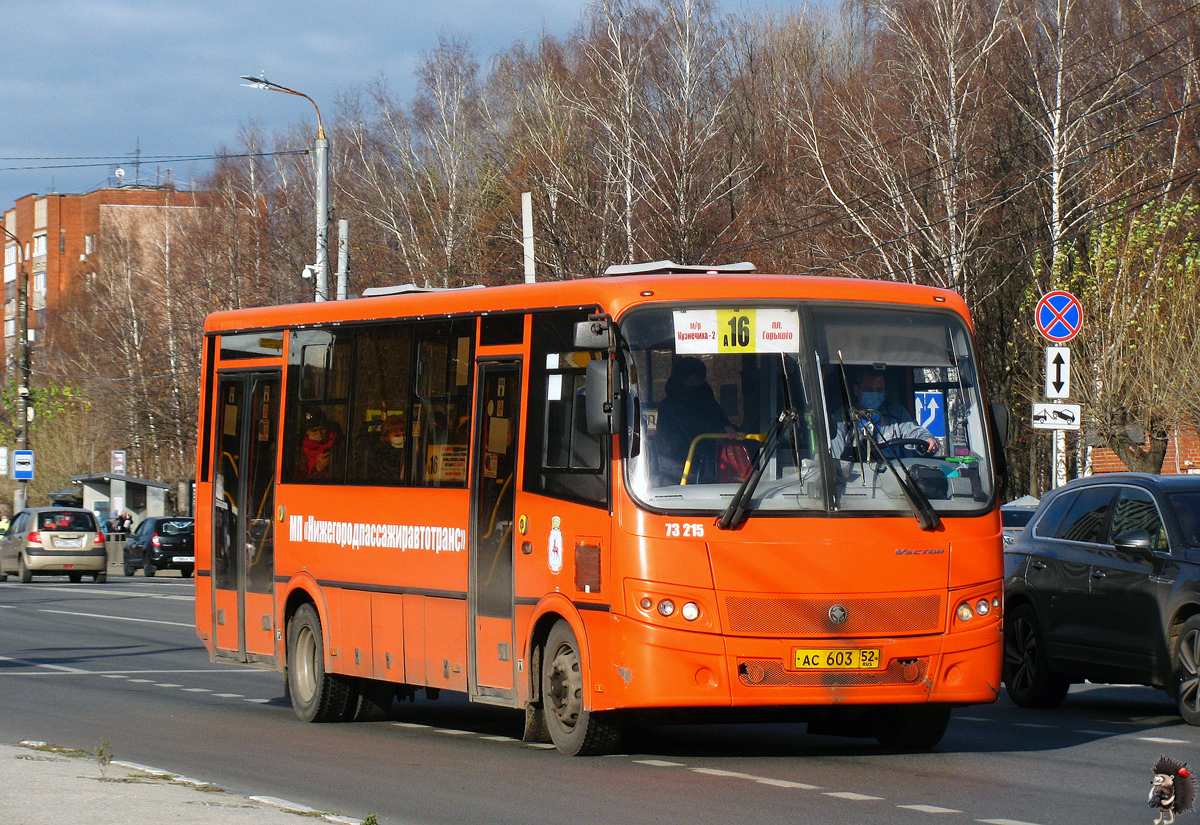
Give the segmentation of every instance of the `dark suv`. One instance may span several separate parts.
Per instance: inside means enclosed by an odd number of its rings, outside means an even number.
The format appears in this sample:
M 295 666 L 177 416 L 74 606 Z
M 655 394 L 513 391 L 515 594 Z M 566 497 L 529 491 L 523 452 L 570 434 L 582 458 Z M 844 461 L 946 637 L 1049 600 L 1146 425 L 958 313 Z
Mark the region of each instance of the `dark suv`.
M 125 576 L 133 576 L 138 568 L 142 569 L 146 577 L 152 577 L 157 570 L 178 569 L 184 577 L 192 576 L 194 569 L 194 519 L 187 517 L 150 517 L 138 524 L 130 534 L 125 545 L 124 572 Z
M 1132 683 L 1162 687 L 1174 698 L 1186 723 L 1200 726 L 1200 475 L 1161 476 L 1116 472 L 1077 479 L 1045 495 L 1027 527 L 1005 549 L 1006 586 L 1004 680 L 1009 697 L 1022 707 L 1057 707 L 1073 682 Z

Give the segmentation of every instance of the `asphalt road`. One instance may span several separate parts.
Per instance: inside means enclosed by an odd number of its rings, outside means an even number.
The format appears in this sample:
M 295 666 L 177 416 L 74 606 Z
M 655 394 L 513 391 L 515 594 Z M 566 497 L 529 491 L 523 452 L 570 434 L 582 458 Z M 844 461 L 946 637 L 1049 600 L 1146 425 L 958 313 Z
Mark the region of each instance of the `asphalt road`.
M 807 736 L 802 725 L 644 726 L 612 757 L 571 759 L 545 747 L 520 743 L 521 714 L 467 703 L 453 696 L 396 706 L 392 719 L 371 723 L 315 725 L 300 724 L 283 698 L 280 674 L 211 664 L 192 630 L 191 580 L 167 577 L 125 579 L 119 576 L 102 585 L 55 580 L 0 584 L 0 742 L 36 739 L 89 750 L 107 741 L 115 758 L 145 764 L 215 783 L 235 793 L 270 795 L 359 818 L 375 813 L 381 825 L 491 823 L 808 823 L 1055 825 L 1059 823 L 1154 822 L 1146 801 L 1153 762 L 1162 753 L 1200 765 L 1200 730 L 1183 724 L 1163 694 L 1146 688 L 1078 686 L 1057 711 L 1015 709 L 1007 701 L 956 711 L 946 738 L 933 753 L 889 753 L 870 740 Z

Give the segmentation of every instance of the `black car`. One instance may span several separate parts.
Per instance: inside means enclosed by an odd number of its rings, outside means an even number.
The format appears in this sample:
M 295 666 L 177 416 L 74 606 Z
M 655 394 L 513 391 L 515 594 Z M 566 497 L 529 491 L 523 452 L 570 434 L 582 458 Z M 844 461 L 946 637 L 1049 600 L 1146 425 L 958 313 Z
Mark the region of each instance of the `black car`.
M 192 576 L 194 569 L 194 519 L 187 517 L 150 517 L 138 524 L 129 536 L 125 544 L 124 571 L 125 576 L 133 576 L 138 567 L 142 569 L 146 577 L 152 577 L 157 570 L 172 569 L 179 570 L 184 577 Z
M 1004 679 L 1008 695 L 1020 707 L 1053 707 L 1062 702 L 1071 683 L 1082 681 L 1150 685 L 1167 690 L 1187 723 L 1200 726 L 1200 475 L 1159 476 L 1134 473 L 1112 473 L 1078 479 L 1046 494 L 1027 526 L 1005 550 L 1006 593 Z

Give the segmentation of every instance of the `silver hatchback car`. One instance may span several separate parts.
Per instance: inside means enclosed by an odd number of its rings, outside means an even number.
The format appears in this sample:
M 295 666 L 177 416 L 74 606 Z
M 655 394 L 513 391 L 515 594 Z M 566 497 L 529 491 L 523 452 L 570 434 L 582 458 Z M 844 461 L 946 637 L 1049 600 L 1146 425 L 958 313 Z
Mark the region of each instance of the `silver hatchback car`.
M 95 582 L 105 582 L 107 575 L 107 554 L 105 540 L 93 513 L 85 509 L 69 507 L 26 508 L 15 515 L 7 531 L 0 540 L 0 581 L 5 581 L 10 573 L 19 576 L 21 582 L 28 583 L 35 574 L 67 575 L 72 582 L 80 582 L 84 574 L 89 574 Z

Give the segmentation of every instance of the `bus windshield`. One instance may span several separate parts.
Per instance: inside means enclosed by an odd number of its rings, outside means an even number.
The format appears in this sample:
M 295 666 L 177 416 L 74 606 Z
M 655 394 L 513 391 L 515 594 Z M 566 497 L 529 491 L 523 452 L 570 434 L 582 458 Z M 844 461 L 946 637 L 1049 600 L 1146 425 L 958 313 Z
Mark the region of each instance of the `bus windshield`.
M 620 325 L 629 348 L 630 414 L 636 423 L 636 437 L 628 439 L 626 477 L 631 494 L 646 507 L 663 511 L 725 511 L 736 497 L 751 515 L 844 511 L 893 515 L 926 511 L 949 515 L 979 512 L 993 500 L 990 451 L 966 322 L 953 313 L 891 307 L 813 304 L 701 307 L 659 307 L 632 311 Z

